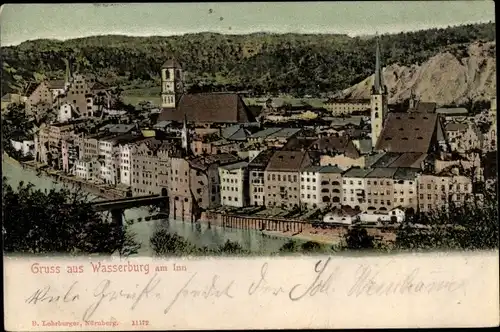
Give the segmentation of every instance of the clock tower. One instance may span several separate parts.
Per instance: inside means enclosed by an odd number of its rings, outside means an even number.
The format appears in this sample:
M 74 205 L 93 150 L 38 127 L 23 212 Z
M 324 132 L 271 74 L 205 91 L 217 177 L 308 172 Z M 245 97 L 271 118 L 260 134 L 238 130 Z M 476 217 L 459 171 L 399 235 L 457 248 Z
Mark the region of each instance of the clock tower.
M 178 104 L 179 99 L 182 94 L 184 89 L 183 82 L 183 73 L 182 68 L 178 62 L 173 58 L 169 58 L 163 65 L 161 71 L 161 99 L 162 97 L 161 104 L 162 108 L 176 108 Z

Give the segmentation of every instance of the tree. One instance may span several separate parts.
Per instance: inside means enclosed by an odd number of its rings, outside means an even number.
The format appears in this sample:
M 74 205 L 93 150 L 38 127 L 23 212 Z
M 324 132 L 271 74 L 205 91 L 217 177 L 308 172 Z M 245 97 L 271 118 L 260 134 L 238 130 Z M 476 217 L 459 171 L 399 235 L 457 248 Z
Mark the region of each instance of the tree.
M 150 243 L 155 255 L 160 256 L 178 256 L 191 254 L 195 252 L 196 248 L 179 235 L 170 233 L 167 228 L 157 227 L 150 239 Z
M 239 243 L 228 240 L 224 243 L 224 245 L 219 246 L 218 251 L 220 254 L 239 255 L 247 253 L 247 251 L 243 250 L 242 246 Z
M 351 228 L 345 235 L 346 245 L 347 243 L 347 249 L 359 250 L 360 249 L 373 249 L 376 247 L 375 244 L 374 237 L 369 235 L 365 228 Z
M 498 248 L 499 225 L 498 218 L 498 205 L 496 183 L 490 187 L 482 185 L 475 186 L 475 191 L 465 204 L 458 204 L 450 200 L 447 205 L 428 214 L 417 214 L 407 222 L 403 223 L 397 232 L 396 247 L 403 249 L 436 249 L 481 250 Z M 415 226 L 417 222 L 424 225 L 419 228 Z
M 43 253 L 90 254 L 96 253 L 103 254 L 111 254 L 118 252 L 122 255 L 128 255 L 136 253 L 140 245 L 133 239 L 134 235 L 127 230 L 119 229 L 94 211 L 90 205 L 87 195 L 78 189 L 64 189 L 58 190 L 52 189 L 47 192 L 34 189 L 34 185 L 30 183 L 26 185 L 21 181 L 16 191 L 7 183 L 8 178 L 4 177 L 2 187 L 2 206 L 4 234 L 4 251 L 11 253 L 24 253 L 39 254 Z
M 297 242 L 291 239 L 288 241 L 280 247 L 279 252 L 282 253 L 294 253 L 298 251 L 299 249 L 299 245 L 298 247 Z

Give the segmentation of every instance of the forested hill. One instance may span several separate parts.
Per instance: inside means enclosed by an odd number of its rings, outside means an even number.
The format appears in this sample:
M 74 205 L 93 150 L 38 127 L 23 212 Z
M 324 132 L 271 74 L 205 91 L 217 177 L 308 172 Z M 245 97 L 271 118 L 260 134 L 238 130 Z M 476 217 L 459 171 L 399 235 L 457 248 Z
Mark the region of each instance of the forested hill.
M 207 90 L 253 91 L 258 94 L 283 92 L 300 95 L 315 95 L 342 90 L 363 80 L 373 72 L 375 59 L 374 54 L 375 46 L 372 38 L 349 37 L 345 35 L 313 34 L 275 34 L 261 33 L 245 35 L 224 35 L 212 33 L 201 33 L 178 36 L 158 37 L 98 36 L 64 41 L 50 40 L 38 40 L 25 42 L 17 46 L 2 47 L 2 93 L 13 92 L 30 80 L 46 78 L 62 78 L 64 74 L 64 59 L 70 59 L 80 72 L 96 74 L 102 81 L 111 85 L 124 85 L 131 81 L 146 85 L 158 84 L 160 66 L 171 53 L 181 61 L 186 72 L 186 80 L 192 91 Z M 396 64 L 403 66 L 422 63 L 438 53 L 456 44 L 468 44 L 475 41 L 495 41 L 495 23 L 486 23 L 381 36 L 382 53 L 385 65 Z

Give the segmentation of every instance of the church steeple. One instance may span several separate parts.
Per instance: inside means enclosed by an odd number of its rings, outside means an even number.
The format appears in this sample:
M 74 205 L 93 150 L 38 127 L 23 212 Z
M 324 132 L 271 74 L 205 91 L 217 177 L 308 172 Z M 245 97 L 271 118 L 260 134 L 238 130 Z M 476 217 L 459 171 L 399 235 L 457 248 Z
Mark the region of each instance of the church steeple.
M 385 85 L 384 84 L 382 72 L 381 57 L 381 55 L 379 37 L 377 33 L 376 40 L 376 54 L 375 73 L 375 77 L 374 81 L 373 90 L 372 92 L 375 94 L 382 94 L 386 93 Z
M 384 84 L 382 71 L 381 54 L 379 38 L 377 33 L 376 40 L 376 57 L 374 79 L 374 83 L 371 90 L 371 131 L 372 147 L 375 147 L 383 129 L 384 121 L 388 112 L 388 100 L 387 89 Z
M 189 151 L 189 146 L 187 122 L 187 116 L 188 115 L 184 114 L 183 126 L 181 134 L 181 140 L 182 148 L 187 154 Z

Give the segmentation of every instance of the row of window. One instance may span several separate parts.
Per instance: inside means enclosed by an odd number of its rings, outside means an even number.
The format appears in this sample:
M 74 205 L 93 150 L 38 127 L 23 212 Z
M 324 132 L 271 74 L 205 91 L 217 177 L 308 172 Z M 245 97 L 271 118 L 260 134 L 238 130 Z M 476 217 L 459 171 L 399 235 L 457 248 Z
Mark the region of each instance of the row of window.
M 463 184 L 463 188 L 466 192 L 469 188 L 468 184 Z M 456 186 L 457 190 L 461 190 L 462 186 L 461 184 L 457 184 Z M 454 186 L 455 185 L 451 184 L 447 187 L 449 187 L 449 190 L 453 190 Z M 432 185 L 431 184 L 427 184 L 427 189 L 430 190 L 432 189 Z M 446 190 L 446 186 L 445 185 L 441 185 L 441 190 L 444 191 Z M 424 189 L 424 184 L 420 184 L 419 188 L 422 190 Z M 434 186 L 435 190 L 438 190 L 438 185 L 436 185 Z
M 270 181 L 276 181 L 276 177 L 277 179 L 277 181 L 287 181 L 287 175 L 280 176 L 282 175 L 278 174 L 272 174 L 268 174 L 267 180 Z M 293 182 L 297 182 L 297 175 L 293 175 Z M 291 182 L 292 182 L 292 175 L 288 175 L 288 181 Z

